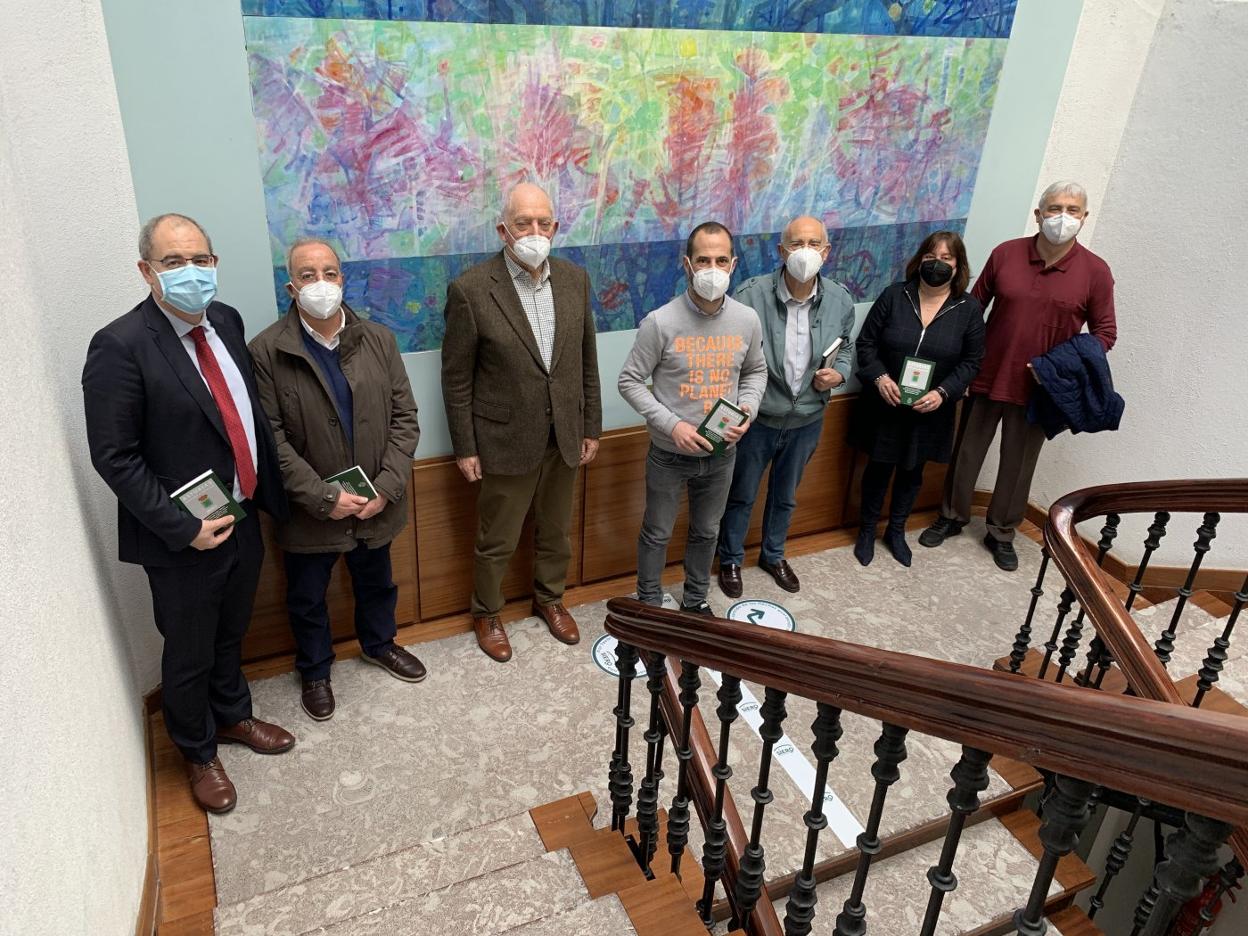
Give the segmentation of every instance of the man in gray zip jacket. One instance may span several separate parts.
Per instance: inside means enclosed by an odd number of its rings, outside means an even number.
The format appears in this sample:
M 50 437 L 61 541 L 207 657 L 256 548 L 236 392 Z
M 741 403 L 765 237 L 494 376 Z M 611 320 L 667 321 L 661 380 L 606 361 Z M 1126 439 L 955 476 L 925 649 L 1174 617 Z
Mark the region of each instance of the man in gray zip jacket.
M 761 321 L 763 350 L 767 365 L 767 386 L 752 431 L 740 441 L 718 543 L 719 587 L 730 599 L 742 596 L 741 566 L 751 513 L 764 473 L 771 467 L 764 513 L 760 566 L 787 592 L 798 592 L 800 581 L 784 557 L 785 543 L 803 470 L 816 449 L 830 392 L 849 378 L 853 356 L 852 332 L 855 324 L 854 303 L 843 285 L 818 274 L 830 251 L 825 227 L 817 218 L 801 216 L 788 223 L 777 249 L 783 266 L 771 273 L 753 277 L 738 288 L 735 298 L 756 310 Z M 842 342 L 825 366 L 822 356 L 838 338 Z

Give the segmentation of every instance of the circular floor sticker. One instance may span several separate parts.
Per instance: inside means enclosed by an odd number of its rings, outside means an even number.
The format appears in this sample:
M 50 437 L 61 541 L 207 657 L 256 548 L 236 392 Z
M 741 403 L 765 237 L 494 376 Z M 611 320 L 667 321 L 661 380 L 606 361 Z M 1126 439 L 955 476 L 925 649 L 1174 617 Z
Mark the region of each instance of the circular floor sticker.
M 735 603 L 728 609 L 726 617 L 731 620 L 750 623 L 778 630 L 796 631 L 796 621 L 792 614 L 779 604 L 767 600 L 747 599 Z
M 602 670 L 614 678 L 619 678 L 617 655 L 618 639 L 610 634 L 604 634 L 593 643 L 591 652 L 595 663 Z M 644 664 L 639 657 L 636 665 L 637 677 L 647 677 L 647 672 Z

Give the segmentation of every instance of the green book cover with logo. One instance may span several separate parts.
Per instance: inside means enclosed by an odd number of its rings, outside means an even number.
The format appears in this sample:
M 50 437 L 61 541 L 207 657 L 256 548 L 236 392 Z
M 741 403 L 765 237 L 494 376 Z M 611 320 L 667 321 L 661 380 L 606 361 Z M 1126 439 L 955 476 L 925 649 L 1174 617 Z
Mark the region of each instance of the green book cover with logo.
M 930 390 L 933 376 L 934 363 L 930 361 L 913 357 L 905 357 L 898 385 L 900 393 L 900 401 L 902 405 L 911 406 L 921 398 Z
M 713 449 L 711 455 L 720 456 L 725 454 L 728 444 L 724 434 L 727 428 L 743 425 L 749 417 L 746 412 L 723 398 L 718 398 L 702 422 L 697 428 L 698 433 L 712 443 Z
M 173 492 L 169 495 L 180 508 L 195 518 L 202 520 L 214 520 L 229 514 L 237 522 L 245 518 L 246 514 L 219 477 L 210 469 Z
M 371 500 L 378 497 L 378 493 L 360 466 L 356 466 L 323 479 L 328 483 L 336 485 L 345 492 Z

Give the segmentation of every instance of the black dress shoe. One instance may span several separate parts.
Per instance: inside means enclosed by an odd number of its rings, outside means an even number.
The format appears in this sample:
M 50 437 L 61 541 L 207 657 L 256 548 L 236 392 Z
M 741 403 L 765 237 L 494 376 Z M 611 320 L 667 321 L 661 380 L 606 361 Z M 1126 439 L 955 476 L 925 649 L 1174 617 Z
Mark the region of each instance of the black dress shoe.
M 962 532 L 964 524 L 958 521 L 941 516 L 919 536 L 919 543 L 925 547 L 933 548 L 940 546 L 947 538 L 958 535 Z
M 321 721 L 331 718 L 335 709 L 335 701 L 330 680 L 330 678 L 306 681 L 302 684 L 301 704 L 305 712 L 314 720 Z
M 785 559 L 781 559 L 778 563 L 771 564 L 760 561 L 759 567 L 770 575 L 781 588 L 790 593 L 797 593 L 800 589 L 800 583 L 797 576 Z
M 905 567 L 910 567 L 912 563 L 912 552 L 905 539 L 904 529 L 900 531 L 892 530 L 886 531 L 883 538 L 885 544 L 898 563 Z
M 361 653 L 361 659 L 365 662 L 375 665 L 383 669 L 398 680 L 415 683 L 424 680 L 427 675 L 426 669 L 419 659 L 405 649 L 396 644 L 392 645 L 377 656 L 370 656 L 366 653 Z
M 1018 567 L 1018 557 L 1011 543 L 997 540 L 990 534 L 986 534 L 983 544 L 992 552 L 995 563 L 1001 569 L 1005 571 L 1016 571 Z
M 740 597 L 743 592 L 743 584 L 741 576 L 741 566 L 737 564 L 720 562 L 718 574 L 718 583 L 721 590 L 727 597 L 735 599 Z
M 870 565 L 874 557 L 876 532 L 874 526 L 860 528 L 854 548 L 853 553 L 863 567 Z

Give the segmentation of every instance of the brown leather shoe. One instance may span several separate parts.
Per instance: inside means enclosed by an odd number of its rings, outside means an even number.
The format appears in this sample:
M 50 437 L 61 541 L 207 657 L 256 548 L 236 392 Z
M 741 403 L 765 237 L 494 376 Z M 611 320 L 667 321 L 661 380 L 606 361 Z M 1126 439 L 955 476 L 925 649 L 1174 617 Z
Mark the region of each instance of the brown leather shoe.
M 737 564 L 725 563 L 720 562 L 718 574 L 718 583 L 722 592 L 729 598 L 739 598 L 743 592 L 743 584 L 741 574 L 741 566 Z
M 486 616 L 473 616 L 473 622 L 479 646 L 491 658 L 499 662 L 505 662 L 511 659 L 512 653 L 510 644 L 500 618 L 497 614 Z
M 419 659 L 405 649 L 397 645 L 393 645 L 378 656 L 374 657 L 362 653 L 361 658 L 366 662 L 380 667 L 397 679 L 407 682 L 415 683 L 424 680 L 427 675 L 426 669 Z
M 236 804 L 236 791 L 218 758 L 214 758 L 210 761 L 202 764 L 187 760 L 186 768 L 193 796 L 198 805 L 208 812 L 216 814 L 228 813 Z
M 792 593 L 800 591 L 800 583 L 795 573 L 787 562 L 783 559 L 773 565 L 760 561 L 759 567 L 770 575 L 781 588 Z
M 579 642 L 580 636 L 575 620 L 562 603 L 558 601 L 544 605 L 534 600 L 532 604 L 532 612 L 544 620 L 553 636 L 560 641 L 569 645 L 574 645 Z
M 335 712 L 335 700 L 330 679 L 326 678 L 302 682 L 301 705 L 307 715 L 318 722 L 330 719 Z
M 290 733 L 278 726 L 253 718 L 249 718 L 226 728 L 218 728 L 216 735 L 217 741 L 243 744 L 260 754 L 276 754 L 284 752 L 293 747 L 296 739 Z

